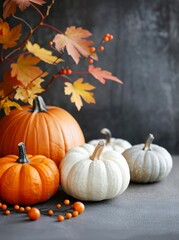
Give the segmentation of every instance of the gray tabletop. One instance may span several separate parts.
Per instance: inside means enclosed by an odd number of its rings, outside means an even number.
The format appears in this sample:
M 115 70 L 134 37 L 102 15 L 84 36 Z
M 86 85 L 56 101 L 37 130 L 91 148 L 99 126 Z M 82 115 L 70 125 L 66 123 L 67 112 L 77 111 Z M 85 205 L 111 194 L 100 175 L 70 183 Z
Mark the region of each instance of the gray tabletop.
M 69 198 L 60 188 L 56 195 L 51 199 L 49 201 L 42 204 L 36 205 L 42 211 L 42 215 L 40 219 L 36 221 L 29 221 L 26 213 L 18 213 L 12 212 L 10 216 L 5 216 L 1 210 L 0 213 L 0 240 L 43 240 L 45 239 L 54 240 L 58 239 L 63 240 L 80 240 L 78 239 L 87 240 L 96 239 L 111 240 L 115 239 L 136 240 L 179 240 L 179 157 L 173 157 L 174 165 L 170 174 L 166 179 L 161 182 L 153 184 L 130 184 L 128 189 L 121 195 L 111 200 L 91 203 L 85 202 L 86 212 L 77 217 L 61 222 L 57 222 L 57 215 L 66 212 L 69 207 L 64 207 L 64 205 L 60 211 L 55 208 L 56 203 L 61 202 L 66 198 L 70 199 L 72 203 L 76 199 Z M 46 213 L 48 209 L 54 209 L 54 215 L 50 217 Z

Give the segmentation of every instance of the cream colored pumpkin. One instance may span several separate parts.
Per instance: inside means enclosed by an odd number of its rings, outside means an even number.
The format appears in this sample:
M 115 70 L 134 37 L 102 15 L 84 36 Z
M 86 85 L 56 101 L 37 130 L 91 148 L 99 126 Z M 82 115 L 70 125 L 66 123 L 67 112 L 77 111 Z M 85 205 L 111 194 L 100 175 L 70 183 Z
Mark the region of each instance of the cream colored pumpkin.
M 146 144 L 141 144 L 135 145 L 129 149 L 123 152 L 122 156 L 123 155 L 128 163 L 130 169 L 131 181 L 136 182 L 144 183 L 151 182 L 156 182 L 161 180 L 168 176 L 172 168 L 173 163 L 172 158 L 169 152 L 164 148 L 154 144 L 152 144 L 152 142 L 154 138 L 152 134 L 149 134 L 149 135 L 145 143 Z
M 122 155 L 117 152 L 112 150 L 106 151 L 102 151 L 104 147 L 104 141 L 100 141 L 96 147 L 96 149 L 93 145 L 85 144 L 80 147 L 76 147 L 69 150 L 65 157 L 62 161 L 60 165 L 61 180 L 61 184 L 64 191 L 68 194 L 76 198 L 81 200 L 98 201 L 106 199 L 111 199 L 124 192 L 128 186 L 130 179 L 129 168 L 125 159 Z
M 88 142 L 88 143 L 93 145 L 95 146 L 97 145 L 99 141 L 104 140 L 105 140 L 106 148 L 106 150 L 114 150 L 120 153 L 121 153 L 125 150 L 133 146 L 126 140 L 118 138 L 114 138 L 110 136 L 112 136 L 110 130 L 106 128 L 102 128 L 104 129 L 101 129 L 101 133 L 105 135 L 105 139 L 95 139 Z

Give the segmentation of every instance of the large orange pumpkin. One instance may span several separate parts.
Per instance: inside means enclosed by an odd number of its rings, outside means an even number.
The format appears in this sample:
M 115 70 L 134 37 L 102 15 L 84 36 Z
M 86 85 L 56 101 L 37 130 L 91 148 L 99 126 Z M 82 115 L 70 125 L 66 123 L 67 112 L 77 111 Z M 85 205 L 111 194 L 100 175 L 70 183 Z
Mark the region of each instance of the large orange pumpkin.
M 55 163 L 51 160 L 41 155 L 26 155 L 25 147 L 23 143 L 18 143 L 19 152 L 19 156 L 13 155 L 9 155 L 4 157 L 0 159 L 0 199 L 10 204 L 15 204 L 30 205 L 45 201 L 54 195 L 58 188 L 60 179 L 58 169 Z
M 9 116 L 3 116 L 0 120 L 0 158 L 9 154 L 18 154 L 17 147 L 18 142 L 24 142 L 27 152 L 33 155 L 40 154 L 45 156 L 53 160 L 58 164 L 62 159 L 67 151 L 72 147 L 78 146 L 84 144 L 84 136 L 80 127 L 76 120 L 66 111 L 61 108 L 56 107 L 52 106 L 46 106 L 42 98 L 43 97 L 38 96 L 34 101 L 33 108 L 31 106 L 27 106 L 23 107 L 23 110 L 12 110 Z

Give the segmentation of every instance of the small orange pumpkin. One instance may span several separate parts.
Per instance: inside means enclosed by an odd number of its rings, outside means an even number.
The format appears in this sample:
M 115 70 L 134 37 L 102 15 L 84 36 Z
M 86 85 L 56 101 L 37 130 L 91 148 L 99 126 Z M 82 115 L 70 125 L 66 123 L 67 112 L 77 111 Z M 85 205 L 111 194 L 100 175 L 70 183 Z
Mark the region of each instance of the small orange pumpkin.
M 33 108 L 30 106 L 26 106 L 21 110 L 16 109 L 12 111 L 9 116 L 3 116 L 0 120 L 0 157 L 12 154 L 18 155 L 17 146 L 18 142 L 24 142 L 27 152 L 33 155 L 39 154 L 47 157 L 53 160 L 58 164 L 62 160 L 66 153 L 71 147 L 75 147 L 84 144 L 84 136 L 80 127 L 76 120 L 66 111 L 61 108 L 56 107 L 52 106 L 46 106 L 42 98 L 43 97 L 38 96 L 34 101 Z
M 30 205 L 46 201 L 55 194 L 58 188 L 60 179 L 59 172 L 55 162 L 41 155 L 26 155 L 25 147 L 23 143 L 18 143 L 19 152 L 19 156 L 9 155 L 0 159 L 0 199 L 10 204 L 15 204 Z

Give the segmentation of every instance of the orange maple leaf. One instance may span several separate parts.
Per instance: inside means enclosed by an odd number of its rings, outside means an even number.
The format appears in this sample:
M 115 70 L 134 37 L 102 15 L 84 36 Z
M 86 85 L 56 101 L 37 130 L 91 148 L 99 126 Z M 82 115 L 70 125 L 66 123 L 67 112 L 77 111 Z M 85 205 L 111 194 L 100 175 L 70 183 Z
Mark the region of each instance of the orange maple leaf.
M 30 6 L 31 2 L 34 3 L 39 4 L 37 5 L 42 5 L 46 3 L 45 1 L 41 0 L 5 0 L 3 4 L 3 17 L 4 19 L 10 16 L 11 15 L 13 15 L 16 11 L 16 7 L 18 6 L 21 11 L 23 11 L 28 7 Z
M 62 51 L 66 48 L 68 54 L 72 57 L 76 64 L 78 64 L 81 55 L 85 57 L 87 57 L 91 55 L 90 51 L 90 47 L 95 43 L 92 41 L 84 39 L 87 38 L 91 36 L 91 33 L 87 30 L 80 28 L 82 27 L 77 28 L 74 26 L 72 26 L 67 28 L 65 34 L 57 34 L 53 40 L 53 41 L 55 44 L 55 46 L 58 51 Z M 92 55 L 92 59 L 93 57 L 96 61 L 97 59 L 97 55 Z
M 3 77 L 3 82 L 0 83 L 0 90 L 4 91 L 3 92 L 3 94 L 4 96 L 9 95 L 9 97 L 11 97 L 15 94 L 13 93 L 16 86 L 20 86 L 22 85 L 20 81 L 18 81 L 16 77 L 12 78 L 11 75 L 10 71 L 8 70 L 4 72 Z
M 90 74 L 91 74 L 98 80 L 103 84 L 107 83 L 106 82 L 106 80 L 112 80 L 122 84 L 123 82 L 119 79 L 117 77 L 113 76 L 111 72 L 103 70 L 102 69 L 98 67 L 99 68 L 95 68 L 93 65 L 89 65 L 89 66 L 88 70 Z
M 90 103 L 95 103 L 95 100 L 93 96 L 94 94 L 91 92 L 88 91 L 92 90 L 96 88 L 92 85 L 88 83 L 83 83 L 83 78 L 78 78 L 73 84 L 68 82 L 65 83 L 66 87 L 64 89 L 66 95 L 72 95 L 70 99 L 73 104 L 74 102 L 76 106 L 79 111 L 83 105 L 82 100 L 82 99 L 89 104 Z
M 24 54 L 21 54 L 16 63 L 11 64 L 12 71 L 11 72 L 11 76 L 14 77 L 16 76 L 18 81 L 22 82 L 23 85 L 26 86 L 32 81 L 39 77 L 43 74 L 42 70 L 38 67 L 37 66 L 33 66 L 40 62 L 39 58 L 30 56 L 26 56 L 25 58 Z
M 20 24 L 16 26 L 11 29 L 10 28 L 8 23 L 7 22 L 3 22 L 3 21 L 0 17 L 0 42 L 3 46 L 4 50 L 5 49 L 14 47 L 17 43 L 16 41 L 19 40 L 19 39 L 21 35 L 21 24 Z

